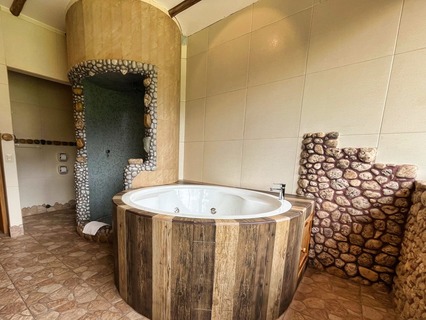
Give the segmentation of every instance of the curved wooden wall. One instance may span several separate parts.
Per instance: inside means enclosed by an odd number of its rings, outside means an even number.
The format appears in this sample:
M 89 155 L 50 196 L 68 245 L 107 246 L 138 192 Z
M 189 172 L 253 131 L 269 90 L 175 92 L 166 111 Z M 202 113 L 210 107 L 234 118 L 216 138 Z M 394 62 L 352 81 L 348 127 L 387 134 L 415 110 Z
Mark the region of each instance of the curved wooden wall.
M 68 11 L 66 16 L 68 64 L 69 69 L 81 62 L 94 59 L 126 59 L 154 65 L 158 68 L 158 101 L 157 110 L 158 122 L 157 145 L 157 170 L 141 172 L 133 181 L 132 187 L 138 187 L 176 182 L 178 178 L 179 116 L 180 96 L 180 72 L 181 34 L 175 23 L 168 15 L 151 5 L 139 0 L 80 0 L 73 4 Z
M 123 299 L 139 313 L 153 320 L 170 320 L 211 319 L 230 320 L 234 319 L 255 320 L 274 320 L 284 313 L 291 301 L 297 286 L 299 259 L 303 225 L 306 217 L 311 214 L 313 206 L 311 200 L 291 196 L 285 197 L 294 205 L 288 213 L 266 218 L 239 220 L 193 219 L 155 214 L 136 209 L 124 204 L 121 199 L 124 192 L 113 197 L 116 207 L 113 217 L 115 262 L 115 282 Z

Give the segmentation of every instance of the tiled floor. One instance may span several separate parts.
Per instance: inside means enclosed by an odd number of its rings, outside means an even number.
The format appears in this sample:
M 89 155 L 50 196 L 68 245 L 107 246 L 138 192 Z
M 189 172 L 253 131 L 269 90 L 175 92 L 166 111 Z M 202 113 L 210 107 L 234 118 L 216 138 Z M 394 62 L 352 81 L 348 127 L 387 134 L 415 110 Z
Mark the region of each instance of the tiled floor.
M 113 285 L 113 262 L 111 245 L 88 242 L 77 235 L 75 231 L 73 211 L 62 211 L 26 217 L 24 221 L 26 235 L 15 239 L 0 236 L 0 319 L 136 319 L 145 319 L 123 302 Z M 355 319 L 364 320 L 396 319 L 393 313 L 389 296 L 333 276 L 308 269 L 291 306 L 284 319 L 289 320 Z

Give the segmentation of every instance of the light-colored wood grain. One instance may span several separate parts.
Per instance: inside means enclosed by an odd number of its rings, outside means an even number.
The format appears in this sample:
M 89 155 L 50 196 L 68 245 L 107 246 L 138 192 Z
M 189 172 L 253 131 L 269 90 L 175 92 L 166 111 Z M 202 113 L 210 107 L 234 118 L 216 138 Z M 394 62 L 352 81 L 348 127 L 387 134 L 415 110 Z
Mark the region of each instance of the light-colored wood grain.
M 233 308 L 234 288 L 235 278 L 236 258 L 238 249 L 239 227 L 239 223 L 227 225 L 225 224 L 218 224 L 216 227 L 216 238 L 215 257 L 214 278 L 212 312 L 212 319 L 223 320 L 232 319 L 233 314 L 232 312 Z
M 152 259 L 153 269 L 153 295 L 152 318 L 155 319 L 162 319 L 167 320 L 172 319 L 171 308 L 171 272 L 172 256 L 171 252 L 172 244 L 172 222 L 173 216 L 156 216 L 152 218 L 153 228 L 152 251 L 153 255 Z
M 285 264 L 287 249 L 287 242 L 289 230 L 289 221 L 282 221 L 276 224 L 276 228 L 274 248 L 271 272 L 269 282 L 269 294 L 267 310 L 267 319 L 273 320 L 279 317 L 279 313 L 280 301 L 280 297 L 282 289 Z

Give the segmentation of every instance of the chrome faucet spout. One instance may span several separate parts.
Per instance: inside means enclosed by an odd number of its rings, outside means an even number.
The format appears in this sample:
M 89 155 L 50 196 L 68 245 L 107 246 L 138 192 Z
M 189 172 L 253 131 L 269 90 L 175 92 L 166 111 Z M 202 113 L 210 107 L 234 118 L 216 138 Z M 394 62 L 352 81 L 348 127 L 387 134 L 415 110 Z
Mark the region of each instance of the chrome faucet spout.
M 278 186 L 276 187 L 272 187 L 271 186 L 270 191 L 278 191 L 279 193 L 278 198 L 279 200 L 283 200 L 285 197 L 285 192 L 286 184 L 282 183 L 275 183 L 273 184 Z

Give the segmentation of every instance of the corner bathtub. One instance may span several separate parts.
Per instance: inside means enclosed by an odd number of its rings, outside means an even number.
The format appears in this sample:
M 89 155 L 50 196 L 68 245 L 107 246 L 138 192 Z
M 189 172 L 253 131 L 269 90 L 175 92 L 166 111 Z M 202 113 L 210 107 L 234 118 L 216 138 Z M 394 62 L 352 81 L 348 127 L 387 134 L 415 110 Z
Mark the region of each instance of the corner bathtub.
M 312 201 L 287 196 L 288 200 L 279 201 L 276 196 L 266 193 L 236 188 L 203 185 L 175 184 L 121 192 L 113 198 L 116 208 L 113 217 L 115 270 L 115 283 L 123 299 L 139 313 L 153 320 L 218 319 L 222 320 L 241 319 L 248 320 L 277 319 L 284 313 L 291 301 L 297 286 L 297 276 L 303 224 L 308 211 L 312 209 Z

